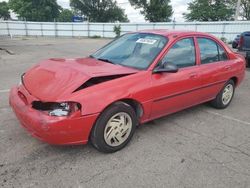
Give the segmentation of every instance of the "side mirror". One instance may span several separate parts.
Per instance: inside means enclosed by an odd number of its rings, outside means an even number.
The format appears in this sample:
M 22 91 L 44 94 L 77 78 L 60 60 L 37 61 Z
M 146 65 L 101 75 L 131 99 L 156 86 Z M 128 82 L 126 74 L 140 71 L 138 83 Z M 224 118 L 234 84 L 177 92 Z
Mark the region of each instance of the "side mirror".
M 153 73 L 162 73 L 166 72 L 171 73 L 176 73 L 178 71 L 178 67 L 174 64 L 169 62 L 165 62 L 156 67 L 153 71 Z

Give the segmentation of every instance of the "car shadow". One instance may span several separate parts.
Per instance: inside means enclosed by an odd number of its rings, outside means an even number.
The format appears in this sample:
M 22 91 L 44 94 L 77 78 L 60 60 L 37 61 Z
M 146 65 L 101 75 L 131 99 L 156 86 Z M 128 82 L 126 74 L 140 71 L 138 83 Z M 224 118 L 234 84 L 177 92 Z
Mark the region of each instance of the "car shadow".
M 144 123 L 137 127 L 140 129 L 141 129 L 146 126 L 155 126 L 153 125 L 165 126 L 164 122 L 169 122 L 169 121 L 173 122 L 179 118 L 179 117 L 183 117 L 184 115 L 188 116 L 194 113 L 194 112 L 198 112 L 205 108 L 212 108 L 209 103 L 205 103 L 203 104 L 202 104 L 185 109 L 168 115 L 161 117 L 151 121 Z
M 168 128 L 172 128 L 169 126 L 175 126 L 174 122 L 181 117 L 193 115 L 196 112 L 198 112 L 205 108 L 211 108 L 209 104 L 205 103 L 197 106 L 191 107 L 187 109 L 156 119 L 142 124 L 138 126 L 135 132 L 134 138 L 131 140 L 132 144 L 135 142 L 137 136 L 142 132 L 154 131 L 154 129 L 160 129 L 164 126 L 168 125 Z M 96 153 L 98 153 L 103 154 L 94 149 L 94 148 L 90 142 L 88 144 L 84 145 L 77 145 L 67 146 L 53 145 L 45 144 L 45 147 L 41 150 L 49 150 L 51 154 L 61 154 L 73 156 L 82 155 L 86 155 Z M 47 152 L 46 156 L 49 153 Z
M 210 108 L 207 104 L 203 104 L 166 116 L 165 116 L 138 126 L 132 139 L 130 143 L 123 149 L 118 152 L 110 154 L 102 153 L 98 151 L 89 143 L 85 145 L 60 146 L 58 145 L 50 145 L 37 140 L 35 144 L 31 144 L 33 145 L 32 149 L 29 149 L 25 155 L 20 157 L 18 161 L 11 164 L 8 168 L 12 169 L 14 172 L 16 168 L 21 168 L 26 167 L 31 165 L 30 170 L 29 168 L 31 174 L 36 173 L 40 174 L 45 175 L 52 173 L 63 166 L 66 168 L 72 168 L 72 166 L 76 166 L 83 163 L 83 159 L 87 163 L 105 161 L 107 162 L 113 159 L 122 158 L 135 152 L 138 152 L 138 146 L 142 152 L 142 147 L 146 138 L 148 140 L 155 139 L 155 135 L 163 130 L 167 132 L 176 125 L 175 121 L 176 121 L 180 118 L 184 118 L 187 116 L 193 116 L 194 113 L 199 112 L 205 109 Z

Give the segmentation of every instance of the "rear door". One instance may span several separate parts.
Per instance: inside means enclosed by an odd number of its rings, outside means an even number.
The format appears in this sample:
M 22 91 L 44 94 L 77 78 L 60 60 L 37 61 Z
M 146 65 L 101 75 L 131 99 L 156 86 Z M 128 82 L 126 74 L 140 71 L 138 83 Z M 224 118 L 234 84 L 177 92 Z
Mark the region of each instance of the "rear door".
M 225 83 L 230 76 L 231 75 L 232 67 L 233 60 L 229 60 L 228 56 L 225 50 L 222 46 L 212 39 L 211 38 L 201 37 L 197 37 L 197 43 L 199 47 L 200 65 L 200 70 L 202 86 L 200 90 L 200 94 L 201 98 L 203 101 L 207 101 L 214 98 L 218 93 Z

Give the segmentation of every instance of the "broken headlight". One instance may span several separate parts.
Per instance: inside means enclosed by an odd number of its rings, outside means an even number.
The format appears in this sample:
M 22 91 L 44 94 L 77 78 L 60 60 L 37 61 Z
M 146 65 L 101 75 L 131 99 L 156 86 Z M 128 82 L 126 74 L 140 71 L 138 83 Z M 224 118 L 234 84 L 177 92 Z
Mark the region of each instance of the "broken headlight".
M 32 103 L 32 107 L 37 110 L 44 111 L 45 111 L 51 116 L 56 116 L 60 117 L 63 116 L 67 116 L 79 110 L 80 110 L 81 106 L 79 103 L 73 102 L 64 102 L 60 103 L 54 102 L 47 102 L 35 101 Z

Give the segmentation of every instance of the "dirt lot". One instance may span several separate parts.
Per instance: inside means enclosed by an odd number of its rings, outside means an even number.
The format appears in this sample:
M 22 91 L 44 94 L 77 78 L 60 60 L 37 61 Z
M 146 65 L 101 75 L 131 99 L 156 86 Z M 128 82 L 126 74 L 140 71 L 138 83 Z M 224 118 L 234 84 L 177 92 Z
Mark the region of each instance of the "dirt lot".
M 216 110 L 205 104 L 162 118 L 139 127 L 136 132 L 130 144 L 123 150 L 113 154 L 101 154 L 90 146 L 69 146 L 65 147 L 53 146 L 41 142 L 28 135 L 19 124 L 8 105 L 8 89 L 19 81 L 20 76 L 25 70 L 39 61 L 51 57 L 79 57 L 88 55 L 96 49 L 108 42 L 108 40 L 100 39 L 8 39 L 0 38 L 0 47 L 9 50 L 14 56 L 0 50 L 0 186 L 5 187 L 134 187 L 195 187 L 199 188 L 204 187 L 246 188 L 250 186 L 250 70 L 246 71 L 246 78 L 242 85 L 236 90 L 236 95 L 229 108 L 222 110 Z

